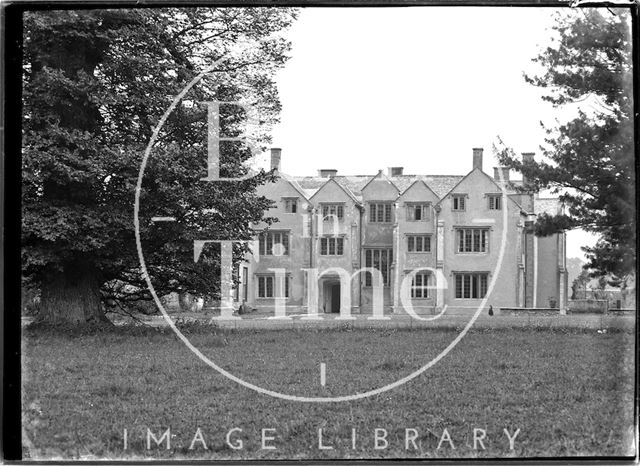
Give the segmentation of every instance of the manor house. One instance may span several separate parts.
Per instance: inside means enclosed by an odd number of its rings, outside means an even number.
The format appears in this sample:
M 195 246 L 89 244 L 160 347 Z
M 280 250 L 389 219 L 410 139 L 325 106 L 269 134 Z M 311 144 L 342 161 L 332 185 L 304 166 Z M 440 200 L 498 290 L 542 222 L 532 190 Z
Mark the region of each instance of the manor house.
M 271 167 L 277 171 L 278 181 L 260 187 L 259 193 L 273 201 L 273 207 L 265 215 L 279 220 L 269 226 L 257 225 L 261 231 L 251 254 L 239 269 L 240 286 L 235 290 L 235 301 L 259 309 L 274 309 L 276 302 L 286 303 L 287 314 L 307 312 L 309 288 L 318 296 L 318 313 L 336 313 L 346 305 L 352 314 L 371 313 L 375 290 L 382 288 L 384 313 L 404 313 L 400 297 L 401 286 L 408 286 L 413 308 L 417 314 L 434 314 L 447 305 L 449 313 L 472 313 L 488 294 L 486 307 L 555 308 L 565 309 L 567 305 L 566 238 L 564 233 L 537 238 L 532 230 L 537 215 L 559 213 L 562 206 L 558 200 L 540 198 L 535 192 L 516 189 L 527 186 L 527 180 L 509 180 L 509 170 L 496 167 L 492 177 L 483 171 L 483 148 L 473 149 L 469 172 L 465 175 L 404 175 L 402 167 L 392 167 L 372 175 L 340 176 L 336 169 L 321 169 L 316 176 L 289 176 L 281 172 L 281 149 L 272 148 Z M 445 281 L 446 287 L 433 287 L 436 279 Z M 357 272 L 363 268 L 373 268 L 380 273 Z M 348 280 L 341 280 L 340 268 L 348 273 Z M 523 159 L 533 158 L 534 153 L 523 153 Z M 496 279 L 492 291 L 490 285 L 495 275 Z M 315 269 L 312 274 L 303 269 Z

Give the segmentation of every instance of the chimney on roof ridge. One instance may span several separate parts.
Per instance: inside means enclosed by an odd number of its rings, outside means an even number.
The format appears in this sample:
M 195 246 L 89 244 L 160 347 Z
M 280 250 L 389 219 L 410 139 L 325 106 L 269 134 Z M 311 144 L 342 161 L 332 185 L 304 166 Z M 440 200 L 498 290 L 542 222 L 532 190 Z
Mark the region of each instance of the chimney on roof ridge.
M 319 176 L 323 178 L 332 178 L 336 176 L 337 176 L 337 169 L 320 169 L 319 171 L 318 169 Z
M 494 180 L 497 181 L 509 181 L 509 169 L 506 167 L 494 167 Z
M 483 148 L 473 148 L 473 169 L 479 168 L 482 172 L 483 162 Z
M 403 167 L 388 167 L 388 176 L 391 177 L 398 176 L 402 176 L 403 174 Z
M 281 148 L 271 148 L 271 159 L 270 164 L 271 170 L 275 170 L 279 172 L 281 171 Z

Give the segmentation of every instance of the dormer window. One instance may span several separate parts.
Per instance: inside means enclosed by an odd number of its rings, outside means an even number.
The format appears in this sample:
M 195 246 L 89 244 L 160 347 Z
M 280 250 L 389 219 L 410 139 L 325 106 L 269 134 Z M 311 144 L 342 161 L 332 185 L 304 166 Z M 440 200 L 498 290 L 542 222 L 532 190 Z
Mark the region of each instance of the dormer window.
M 455 211 L 465 211 L 466 209 L 466 195 L 453 195 L 452 198 L 452 210 Z
M 286 198 L 284 199 L 285 207 L 285 212 L 290 213 L 297 213 L 298 199 L 299 198 Z

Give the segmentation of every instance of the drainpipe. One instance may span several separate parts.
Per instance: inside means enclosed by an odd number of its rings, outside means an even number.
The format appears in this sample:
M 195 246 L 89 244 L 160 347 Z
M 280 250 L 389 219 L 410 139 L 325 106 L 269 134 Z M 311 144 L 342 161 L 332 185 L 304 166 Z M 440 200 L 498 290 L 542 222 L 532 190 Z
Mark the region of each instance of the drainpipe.
M 363 229 L 362 227 L 364 211 L 364 206 L 357 204 L 356 205 L 359 211 L 359 233 L 358 262 L 358 270 L 362 269 L 363 241 Z M 359 272 L 358 275 L 359 284 L 358 303 L 360 314 L 362 314 L 362 273 Z

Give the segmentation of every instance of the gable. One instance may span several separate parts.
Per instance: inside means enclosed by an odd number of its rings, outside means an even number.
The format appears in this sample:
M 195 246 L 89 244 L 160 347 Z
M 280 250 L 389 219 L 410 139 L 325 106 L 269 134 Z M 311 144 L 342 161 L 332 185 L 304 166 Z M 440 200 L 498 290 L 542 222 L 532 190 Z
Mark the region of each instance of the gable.
M 347 190 L 343 187 L 334 179 L 331 178 L 317 190 L 310 200 L 312 203 L 316 204 L 324 202 L 348 202 L 355 203 L 356 199 L 352 197 Z
M 489 176 L 481 170 L 476 168 L 470 172 L 457 183 L 438 204 L 441 204 L 450 199 L 452 194 L 461 194 L 478 193 L 487 194 L 489 193 L 502 194 L 502 191 L 499 185 Z M 507 194 L 507 200 L 515 205 L 519 209 L 521 209 L 520 205 Z
M 405 202 L 429 202 L 433 204 L 438 203 L 440 199 L 438 197 L 422 180 L 418 180 L 412 184 L 400 195 L 399 200 Z
M 394 185 L 392 181 L 390 180 L 380 172 L 376 177 L 372 178 L 362 190 L 363 199 L 378 200 L 394 200 L 398 198 L 399 192 L 398 188 Z
M 276 202 L 276 206 L 283 198 L 298 198 L 302 208 L 306 208 L 308 202 L 305 196 L 299 190 L 294 187 L 290 181 L 283 177 L 279 177 L 275 182 L 263 184 L 257 187 L 257 194 L 263 196 Z

